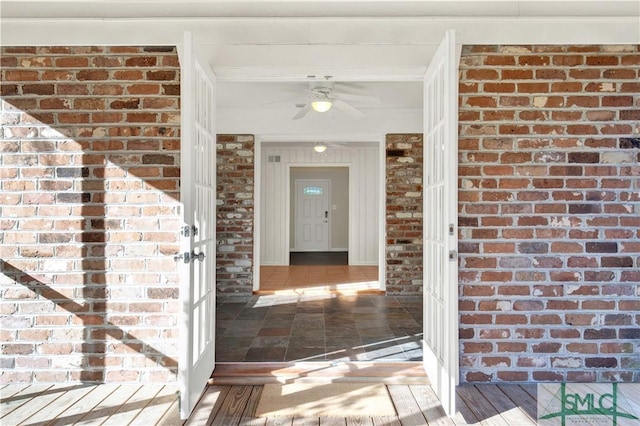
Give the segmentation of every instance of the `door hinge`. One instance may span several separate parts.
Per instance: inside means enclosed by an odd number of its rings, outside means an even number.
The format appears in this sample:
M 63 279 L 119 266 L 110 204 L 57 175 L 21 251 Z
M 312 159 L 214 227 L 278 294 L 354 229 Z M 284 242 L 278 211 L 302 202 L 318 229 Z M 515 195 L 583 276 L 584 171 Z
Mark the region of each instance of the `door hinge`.
M 180 234 L 185 237 L 189 237 L 190 235 L 191 229 L 189 225 L 186 225 L 182 226 Z
M 450 250 L 449 253 L 449 259 L 450 261 L 454 261 L 457 260 L 457 251 L 455 250 Z
M 449 225 L 449 235 L 453 236 L 455 231 L 455 227 L 453 223 L 452 223 L 450 224 Z

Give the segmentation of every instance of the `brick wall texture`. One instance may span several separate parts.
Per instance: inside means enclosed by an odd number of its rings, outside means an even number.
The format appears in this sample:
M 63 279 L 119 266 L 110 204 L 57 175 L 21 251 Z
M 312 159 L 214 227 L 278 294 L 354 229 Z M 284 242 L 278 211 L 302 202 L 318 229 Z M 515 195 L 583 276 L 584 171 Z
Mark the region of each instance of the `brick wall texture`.
M 152 47 L 3 47 L 1 52 L 2 84 L 0 163 L 0 262 L 1 328 L 0 382 L 51 382 L 82 381 L 167 382 L 175 380 L 177 361 L 178 278 L 173 254 L 179 250 L 179 201 L 179 65 L 175 49 Z
M 627 46 L 477 46 L 464 48 L 460 68 L 459 209 L 461 378 L 465 381 L 640 381 L 640 47 Z
M 217 263 L 216 281 L 218 293 L 252 295 L 253 283 L 254 179 L 254 137 L 250 135 L 218 135 L 217 142 Z
M 406 294 L 422 294 L 423 253 L 422 248 L 422 220 L 423 202 L 422 191 L 423 169 L 423 139 L 422 134 L 391 134 L 386 136 L 386 283 L 387 293 L 391 295 Z

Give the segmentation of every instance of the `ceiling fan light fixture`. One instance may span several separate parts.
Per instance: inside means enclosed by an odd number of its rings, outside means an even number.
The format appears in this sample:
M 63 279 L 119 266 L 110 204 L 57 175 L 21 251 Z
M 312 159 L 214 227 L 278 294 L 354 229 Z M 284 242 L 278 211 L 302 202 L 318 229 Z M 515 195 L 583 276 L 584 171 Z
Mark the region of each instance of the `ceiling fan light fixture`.
M 316 143 L 313 148 L 314 151 L 318 153 L 322 153 L 327 150 L 327 145 L 326 145 L 323 143 Z
M 311 106 L 314 111 L 322 113 L 330 110 L 332 106 L 332 102 L 330 100 L 326 99 L 318 99 L 320 100 L 315 100 L 311 102 Z

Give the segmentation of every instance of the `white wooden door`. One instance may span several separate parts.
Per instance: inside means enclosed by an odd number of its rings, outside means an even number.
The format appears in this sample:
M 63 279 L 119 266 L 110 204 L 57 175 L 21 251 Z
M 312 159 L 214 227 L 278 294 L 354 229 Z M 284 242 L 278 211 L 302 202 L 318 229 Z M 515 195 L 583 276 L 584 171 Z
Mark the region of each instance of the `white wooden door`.
M 424 366 L 433 387 L 448 415 L 455 415 L 455 387 L 458 383 L 458 345 L 457 208 L 457 150 L 458 77 L 457 73 L 458 57 L 456 51 L 454 31 L 448 31 L 433 58 L 424 78 L 424 276 Z
M 178 258 L 180 265 L 180 298 L 183 308 L 180 325 L 179 372 L 180 404 L 180 414 L 183 419 L 188 417 L 200 397 L 215 366 L 215 308 L 216 286 L 215 271 L 216 253 L 216 142 L 215 119 L 215 76 L 206 63 L 199 60 L 191 33 L 186 33 L 181 53 L 181 199 L 183 206 L 182 251 Z
M 295 181 L 295 203 L 296 207 L 295 212 L 295 251 L 329 251 L 329 220 L 330 181 L 326 180 L 314 179 L 310 180 L 304 179 L 299 179 Z

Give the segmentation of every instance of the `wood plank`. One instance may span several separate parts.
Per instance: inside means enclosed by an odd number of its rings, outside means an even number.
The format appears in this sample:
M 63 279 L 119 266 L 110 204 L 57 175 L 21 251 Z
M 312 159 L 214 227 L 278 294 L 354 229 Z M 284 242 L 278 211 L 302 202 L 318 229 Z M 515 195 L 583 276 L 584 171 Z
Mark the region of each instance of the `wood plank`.
M 263 390 L 263 386 L 253 386 L 251 392 L 248 402 L 242 417 L 239 424 L 242 426 L 264 426 L 266 422 L 266 418 L 259 418 L 255 417 L 256 411 L 257 406 L 261 395 Z
M 534 401 L 537 401 L 537 393 L 538 385 L 536 384 L 520 384 L 519 386 L 527 393 L 532 397 Z
M 76 402 L 54 419 L 51 426 L 64 426 L 76 423 L 80 420 L 103 400 L 116 390 L 120 386 L 116 385 L 103 384 L 99 385 L 96 385 L 94 390 L 76 401 Z
M 164 385 L 150 403 L 143 408 L 129 425 L 130 426 L 143 426 L 154 425 L 164 416 L 167 411 L 178 398 L 175 386 Z M 154 385 L 146 385 L 150 387 Z
M 537 400 L 522 386 L 515 384 L 498 384 L 498 388 L 503 392 L 532 419 L 537 419 Z
M 420 409 L 409 387 L 404 385 L 389 385 L 387 388 L 394 404 L 398 416 L 403 426 L 423 426 L 427 424 L 427 422 Z
M 103 426 L 119 426 L 128 424 L 135 419 L 138 415 L 156 396 L 160 392 L 161 388 L 153 385 L 144 385 L 134 394 L 129 398 L 125 404 L 119 407 L 117 411 L 110 416 L 103 424 Z
M 346 426 L 346 419 L 343 417 L 339 417 L 331 416 L 329 417 L 320 417 L 320 426 Z
M 501 417 L 497 411 L 479 391 L 475 386 L 469 385 L 460 386 L 456 389 L 456 393 L 464 399 L 468 406 L 474 413 L 482 425 L 491 426 L 508 426 L 507 422 Z
M 640 386 L 638 386 L 638 383 L 619 383 L 618 386 L 619 395 L 631 406 L 635 413 L 640 412 Z
M 291 426 L 293 422 L 293 417 L 289 416 L 284 416 L 280 417 L 271 417 L 267 418 L 266 426 Z
M 319 426 L 321 420 L 317 417 L 294 417 L 293 422 L 293 426 Z
M 13 396 L 24 391 L 31 384 L 8 384 L 4 385 L 0 391 L 0 401 L 1 407 L 4 407 L 4 403 L 9 400 Z M 3 410 L 1 414 L 5 414 Z
M 181 426 L 185 423 L 180 419 L 179 406 L 179 401 L 176 399 L 166 412 L 164 418 L 160 419 L 156 426 Z
M 195 426 L 212 424 L 214 419 L 223 403 L 230 389 L 230 386 L 208 386 L 204 394 L 201 398 L 188 420 L 187 420 L 186 425 Z
M 238 424 L 244 412 L 251 394 L 252 386 L 232 386 L 212 424 L 215 425 L 225 426 Z
M 347 426 L 373 426 L 373 420 L 369 417 L 355 417 L 351 416 L 346 418 L 346 422 Z
M 456 393 L 456 412 L 453 420 L 454 420 L 455 425 L 461 426 L 466 425 L 480 425 L 480 423 L 473 412 L 470 410 L 466 402 Z
M 29 420 L 29 426 L 42 426 L 63 415 L 65 411 L 79 400 L 83 398 L 96 389 L 96 385 L 77 385 L 72 387 L 61 395 L 59 398 L 52 402 L 49 406 L 33 415 Z
M 141 385 L 120 385 L 116 390 L 98 404 L 78 422 L 75 424 L 83 426 L 90 426 L 99 425 L 105 421 L 108 417 L 117 412 L 119 408 L 127 402 L 141 387 Z
M 397 417 L 385 416 L 379 416 L 375 417 L 372 417 L 372 419 L 374 426 L 402 426 L 400 422 Z
M 425 385 L 418 386 L 414 385 L 409 387 L 424 417 L 426 418 L 429 425 L 435 425 L 439 426 L 446 425 L 453 425 L 453 421 L 447 416 L 440 402 L 431 386 Z
M 3 419 L 13 411 L 25 404 L 52 387 L 53 387 L 53 384 L 37 384 L 33 385 L 29 385 L 24 387 L 21 385 L 19 386 L 20 390 L 9 397 L 6 397 L 2 402 L 2 417 Z
M 35 414 L 42 410 L 46 411 L 49 409 L 46 407 L 60 397 L 66 390 L 71 389 L 74 385 L 65 384 L 63 385 L 55 385 L 51 386 L 46 390 L 27 400 L 26 403 L 21 405 L 3 417 L 0 421 L 3 425 L 17 425 L 26 421 Z
M 536 420 L 532 418 L 495 385 L 476 385 L 476 387 L 510 425 L 531 425 L 535 426 Z

